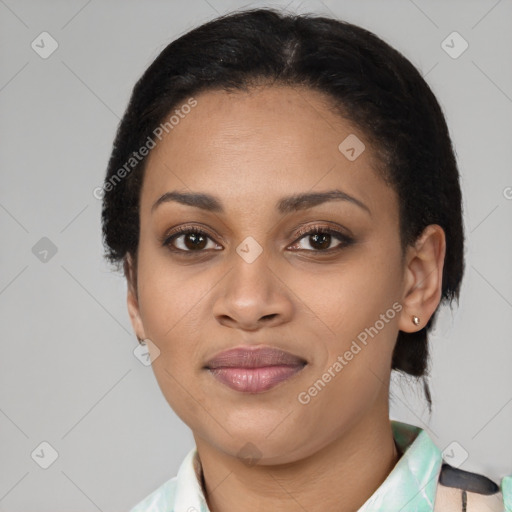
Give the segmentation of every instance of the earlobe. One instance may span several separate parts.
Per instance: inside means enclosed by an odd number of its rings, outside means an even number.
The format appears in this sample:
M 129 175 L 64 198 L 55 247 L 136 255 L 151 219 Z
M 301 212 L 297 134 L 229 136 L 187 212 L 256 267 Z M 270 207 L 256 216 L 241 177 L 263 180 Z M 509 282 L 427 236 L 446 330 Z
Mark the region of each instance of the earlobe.
M 129 254 L 125 258 L 123 267 L 127 283 L 127 307 L 132 326 L 139 342 L 146 338 L 140 312 L 137 288 L 137 277 L 133 262 Z
M 407 249 L 403 296 L 401 302 L 403 306 L 399 323 L 399 329 L 405 332 L 416 332 L 425 326 L 436 309 L 442 297 L 442 279 L 446 246 L 445 234 L 441 226 L 433 224 L 427 226 L 414 245 Z

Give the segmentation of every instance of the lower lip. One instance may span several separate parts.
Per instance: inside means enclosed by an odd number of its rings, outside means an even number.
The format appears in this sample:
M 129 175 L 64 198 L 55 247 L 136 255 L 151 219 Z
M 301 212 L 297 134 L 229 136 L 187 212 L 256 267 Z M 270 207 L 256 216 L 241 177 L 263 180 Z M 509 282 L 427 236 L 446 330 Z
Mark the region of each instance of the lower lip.
M 221 382 L 231 388 L 237 391 L 249 393 L 256 393 L 265 391 L 288 379 L 303 369 L 305 366 L 274 366 L 254 368 L 230 368 L 226 367 L 209 369 L 210 373 Z

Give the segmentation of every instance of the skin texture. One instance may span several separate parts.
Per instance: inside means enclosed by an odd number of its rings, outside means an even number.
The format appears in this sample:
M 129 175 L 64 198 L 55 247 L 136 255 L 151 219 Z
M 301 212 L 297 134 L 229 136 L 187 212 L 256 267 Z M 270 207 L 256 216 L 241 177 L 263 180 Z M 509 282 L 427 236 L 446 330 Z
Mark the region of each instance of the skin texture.
M 409 246 L 403 260 L 399 238 L 398 197 L 373 170 L 370 143 L 357 159 L 350 162 L 337 147 L 351 133 L 364 142 L 366 136 L 332 111 L 328 98 L 311 89 L 264 85 L 245 92 L 208 91 L 196 96 L 197 104 L 150 153 L 141 195 L 140 212 L 141 223 L 137 269 L 128 257 L 125 267 L 128 281 L 128 310 L 137 337 L 151 340 L 150 349 L 157 356 L 152 365 L 158 384 L 170 406 L 192 430 L 204 472 L 207 501 L 212 512 L 230 512 L 242 505 L 246 511 L 358 510 L 379 486 L 399 459 L 389 421 L 389 386 L 392 353 L 399 330 L 410 332 L 423 328 L 440 302 L 445 244 L 444 230 L 436 225 L 428 226 L 414 246 Z M 309 363 L 293 377 L 262 393 L 249 394 L 231 390 L 202 368 L 213 355 L 239 345 L 269 345 L 302 357 Z M 299 403 L 298 394 L 308 390 L 350 347 L 357 335 L 377 322 L 396 302 L 402 307 L 359 351 L 307 404 Z M 370 212 L 348 201 L 334 201 L 282 215 L 275 210 L 276 203 L 286 195 L 340 189 L 366 204 Z M 152 204 L 164 193 L 174 190 L 217 195 L 226 212 L 214 213 L 174 202 L 163 203 L 151 213 Z M 174 241 L 174 246 L 190 253 L 179 256 L 159 241 L 175 227 L 190 224 L 208 233 L 209 237 L 198 250 L 185 234 Z M 309 236 L 297 236 L 299 227 L 329 227 L 354 238 L 348 246 L 334 236 L 323 245 Z M 264 251 L 250 264 L 235 250 L 248 235 L 254 238 Z M 249 464 L 239 453 L 254 453 L 255 460 Z M 341 249 L 324 256 L 322 247 Z M 418 327 L 411 320 L 412 314 L 421 318 Z

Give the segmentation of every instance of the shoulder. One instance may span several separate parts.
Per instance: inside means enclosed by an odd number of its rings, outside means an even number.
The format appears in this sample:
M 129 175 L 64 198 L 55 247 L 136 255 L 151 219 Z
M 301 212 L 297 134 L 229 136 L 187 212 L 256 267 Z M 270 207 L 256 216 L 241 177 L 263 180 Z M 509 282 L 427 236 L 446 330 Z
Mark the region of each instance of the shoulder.
M 134 506 L 129 512 L 171 512 L 172 510 L 175 493 L 176 483 L 177 476 L 165 482 L 159 487 Z
M 459 469 L 452 466 L 446 463 L 443 463 L 440 471 L 435 500 L 434 512 L 505 512 L 503 497 L 497 484 L 489 478 L 483 475 Z

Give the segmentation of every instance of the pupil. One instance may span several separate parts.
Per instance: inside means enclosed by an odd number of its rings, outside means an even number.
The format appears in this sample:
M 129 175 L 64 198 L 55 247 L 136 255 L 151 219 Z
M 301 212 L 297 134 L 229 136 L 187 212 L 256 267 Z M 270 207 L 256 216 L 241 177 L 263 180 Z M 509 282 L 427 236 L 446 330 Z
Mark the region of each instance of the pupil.
M 204 248 L 204 243 L 206 239 L 202 235 L 193 233 L 190 233 L 189 235 L 185 237 L 185 245 L 186 245 L 188 249 L 200 249 Z M 189 245 L 188 241 L 192 241 L 192 244 Z M 203 245 L 201 245 L 201 242 L 203 242 Z
M 312 237 L 314 239 L 314 243 L 311 245 L 316 246 L 313 244 L 317 243 L 319 238 L 323 238 L 325 242 L 320 242 L 320 248 L 324 249 L 329 247 L 330 243 L 330 239 L 331 235 L 329 234 L 316 234 L 312 235 Z

